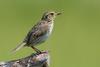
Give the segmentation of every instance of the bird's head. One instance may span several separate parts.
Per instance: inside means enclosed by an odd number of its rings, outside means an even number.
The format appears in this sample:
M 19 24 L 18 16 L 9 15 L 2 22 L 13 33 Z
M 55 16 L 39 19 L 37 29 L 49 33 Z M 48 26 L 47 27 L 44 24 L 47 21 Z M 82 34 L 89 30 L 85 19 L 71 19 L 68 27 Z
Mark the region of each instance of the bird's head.
M 42 17 L 42 20 L 53 21 L 54 20 L 56 16 L 62 14 L 60 12 L 56 12 L 53 11 L 49 12 L 45 12 Z

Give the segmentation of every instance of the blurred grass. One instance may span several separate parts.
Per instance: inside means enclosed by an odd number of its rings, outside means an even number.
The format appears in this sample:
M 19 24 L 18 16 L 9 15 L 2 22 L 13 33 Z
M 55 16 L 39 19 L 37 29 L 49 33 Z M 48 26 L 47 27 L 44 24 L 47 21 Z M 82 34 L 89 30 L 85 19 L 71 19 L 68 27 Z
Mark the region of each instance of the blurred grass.
M 51 67 L 100 67 L 100 40 L 100 1 L 98 0 L 0 0 L 0 61 L 2 61 L 24 57 L 32 53 L 33 52 L 32 49 L 28 48 L 24 48 L 19 51 L 15 54 L 14 55 L 10 53 L 10 50 L 14 48 L 18 44 L 21 42 L 28 31 L 41 17 L 42 13 L 48 10 L 52 10 L 60 12 L 62 12 L 62 15 L 57 17 L 55 21 L 55 25 L 54 30 L 52 35 L 46 42 L 39 46 L 38 47 L 39 49 L 44 50 L 50 50 L 51 58 Z

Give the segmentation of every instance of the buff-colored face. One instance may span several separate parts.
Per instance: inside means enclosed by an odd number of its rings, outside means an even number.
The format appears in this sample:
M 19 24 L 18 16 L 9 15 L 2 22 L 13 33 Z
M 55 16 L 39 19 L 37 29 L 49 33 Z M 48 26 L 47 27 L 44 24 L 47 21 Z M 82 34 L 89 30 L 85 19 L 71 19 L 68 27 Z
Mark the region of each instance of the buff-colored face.
M 54 20 L 56 16 L 61 14 L 62 13 L 50 12 L 46 12 L 45 14 L 44 12 L 43 18 L 45 19 Z

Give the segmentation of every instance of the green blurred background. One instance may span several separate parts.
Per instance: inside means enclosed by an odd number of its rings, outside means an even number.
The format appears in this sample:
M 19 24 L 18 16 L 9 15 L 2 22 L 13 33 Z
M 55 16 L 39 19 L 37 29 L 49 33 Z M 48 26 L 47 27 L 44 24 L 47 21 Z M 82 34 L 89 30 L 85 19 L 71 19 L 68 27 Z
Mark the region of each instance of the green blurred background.
M 31 48 L 24 48 L 14 54 L 11 54 L 10 51 L 12 49 L 18 45 L 23 39 L 27 33 L 30 28 L 38 21 L 39 21 L 43 13 L 44 12 L 50 10 L 59 11 L 57 12 L 62 12 L 62 15 L 58 16 L 55 21 L 55 25 L 52 36 L 44 43 L 41 45 L 36 47 L 42 50 L 48 50 L 50 51 L 51 59 L 51 67 L 100 67 L 100 0 L 0 0 L 0 61 L 5 61 L 13 59 L 16 59 L 28 56 L 29 55 L 33 52 Z

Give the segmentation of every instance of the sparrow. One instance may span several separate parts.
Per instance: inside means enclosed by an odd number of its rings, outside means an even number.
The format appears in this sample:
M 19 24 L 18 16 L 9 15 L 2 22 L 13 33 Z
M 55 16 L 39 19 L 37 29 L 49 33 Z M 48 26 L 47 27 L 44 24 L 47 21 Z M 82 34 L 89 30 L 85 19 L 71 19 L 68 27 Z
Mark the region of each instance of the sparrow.
M 60 12 L 48 11 L 49 12 L 45 12 L 39 22 L 33 26 L 31 30 L 29 31 L 27 35 L 21 43 L 14 49 L 13 48 L 13 52 L 15 52 L 22 48 L 23 47 L 27 47 L 25 46 L 30 47 L 38 53 L 41 53 L 41 51 L 35 47 L 37 45 L 42 43 L 46 41 L 51 34 L 53 29 L 54 23 L 55 18 L 56 16 L 62 14 Z

